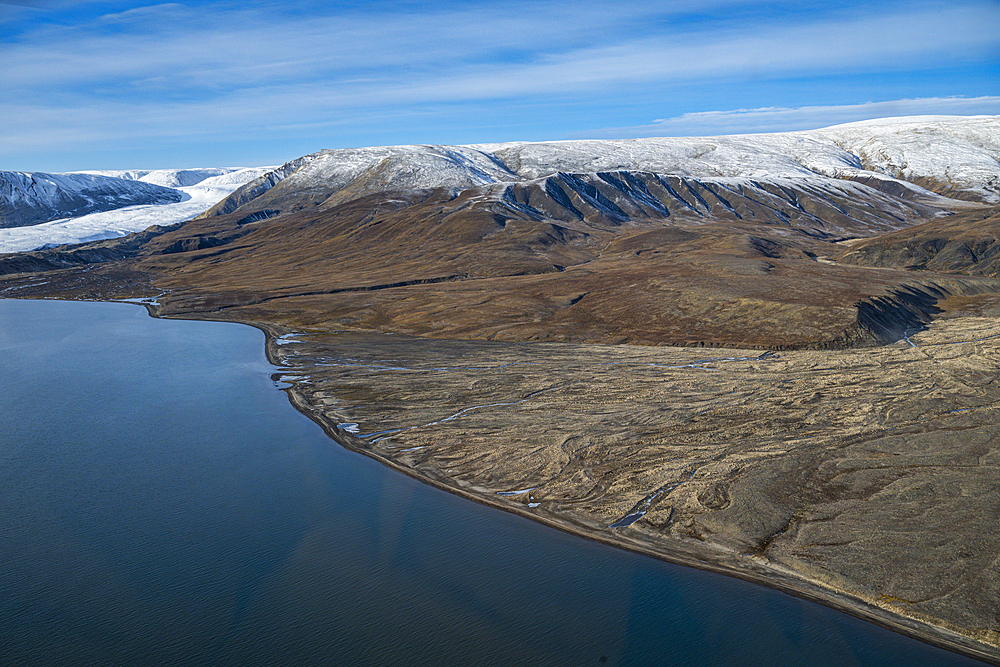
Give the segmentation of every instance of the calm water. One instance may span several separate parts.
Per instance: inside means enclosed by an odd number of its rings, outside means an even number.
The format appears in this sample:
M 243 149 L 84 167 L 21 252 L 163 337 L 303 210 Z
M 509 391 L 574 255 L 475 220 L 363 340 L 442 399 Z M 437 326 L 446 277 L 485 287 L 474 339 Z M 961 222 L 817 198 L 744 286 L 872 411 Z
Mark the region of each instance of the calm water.
M 438 491 L 340 448 L 293 408 L 271 380 L 260 331 L 238 325 L 152 320 L 141 308 L 130 305 L 0 300 L 0 643 L 1 665 L 532 665 L 964 665 L 981 664 L 768 589 L 597 545 Z

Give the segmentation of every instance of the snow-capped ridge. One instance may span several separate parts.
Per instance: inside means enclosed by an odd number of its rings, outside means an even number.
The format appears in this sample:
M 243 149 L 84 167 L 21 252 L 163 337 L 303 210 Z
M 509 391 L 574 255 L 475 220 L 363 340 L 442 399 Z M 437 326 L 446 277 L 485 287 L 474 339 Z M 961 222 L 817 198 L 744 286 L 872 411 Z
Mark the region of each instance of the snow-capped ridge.
M 404 190 L 449 187 L 465 188 L 490 183 L 520 180 L 519 175 L 507 168 L 503 162 L 488 154 L 470 147 L 458 146 L 414 145 L 347 149 L 325 150 L 313 155 L 311 160 L 288 176 L 289 182 L 307 187 L 321 183 L 333 189 L 345 187 L 352 181 L 364 175 L 371 175 L 373 184 L 385 190 Z
M 843 125 L 814 131 L 685 138 L 663 137 L 616 140 L 580 140 L 541 142 L 516 142 L 457 146 L 411 145 L 324 150 L 291 162 L 258 183 L 249 184 L 207 214 L 218 214 L 238 209 L 281 183 L 281 193 L 310 191 L 314 193 L 307 203 L 297 199 L 297 206 L 331 205 L 376 192 L 408 191 L 444 188 L 455 191 L 492 184 L 524 182 L 561 173 L 592 174 L 621 171 L 666 174 L 690 178 L 810 179 L 823 178 L 854 180 L 891 179 L 916 192 L 925 193 L 922 184 L 941 190 L 963 191 L 988 202 L 1000 202 L 1000 117 L 964 117 L 897 118 Z M 269 194 L 269 208 L 278 197 L 277 192 Z
M 557 182 L 562 173 L 586 195 L 591 183 L 607 182 L 608 174 L 654 174 L 698 181 L 715 188 L 795 187 L 847 196 L 851 191 L 869 197 L 876 191 L 931 202 L 937 196 L 926 190 L 1000 203 L 1000 116 L 959 117 L 938 116 L 884 119 L 840 125 L 813 131 L 707 137 L 493 143 L 458 146 L 412 145 L 324 150 L 292 160 L 279 167 L 140 170 L 62 174 L 28 174 L 0 171 L 0 204 L 8 218 L 15 207 L 38 220 L 89 214 L 76 220 L 56 220 L 31 231 L 0 230 L 0 251 L 26 250 L 48 243 L 65 243 L 115 236 L 158 224 L 173 224 L 200 214 L 210 216 L 240 211 L 248 215 L 262 210 L 275 211 L 332 206 L 375 193 L 447 189 L 454 193 L 471 188 L 503 200 L 508 185 Z M 133 206 L 135 188 L 154 188 L 172 183 L 146 204 L 170 204 Z M 628 178 L 617 177 L 634 203 L 656 207 L 640 190 L 630 190 Z M 115 184 L 102 197 L 93 197 L 98 180 Z M 527 211 L 525 202 L 507 198 L 510 206 Z M 702 206 L 690 196 L 678 198 L 697 209 Z M 596 197 L 595 202 L 615 213 Z
M 944 187 L 972 192 L 991 202 L 1000 202 L 1000 116 L 957 117 L 924 116 L 920 117 L 864 121 L 827 128 L 814 133 L 833 142 L 844 151 L 856 157 L 864 170 L 906 180 L 930 179 Z

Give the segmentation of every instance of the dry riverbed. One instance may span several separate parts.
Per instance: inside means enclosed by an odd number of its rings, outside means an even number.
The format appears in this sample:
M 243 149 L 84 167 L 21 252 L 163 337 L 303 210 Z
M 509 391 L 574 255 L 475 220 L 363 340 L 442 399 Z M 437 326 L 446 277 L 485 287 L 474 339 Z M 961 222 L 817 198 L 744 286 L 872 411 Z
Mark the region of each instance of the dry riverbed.
M 782 351 L 740 350 L 436 340 L 390 335 L 272 331 L 269 350 L 290 385 L 293 401 L 341 443 L 437 485 L 585 536 L 679 562 L 730 573 L 817 599 L 916 636 L 995 662 L 1000 661 L 1000 541 L 1000 415 L 997 370 L 1000 359 L 1000 319 L 967 316 L 942 320 L 890 346 L 842 351 Z

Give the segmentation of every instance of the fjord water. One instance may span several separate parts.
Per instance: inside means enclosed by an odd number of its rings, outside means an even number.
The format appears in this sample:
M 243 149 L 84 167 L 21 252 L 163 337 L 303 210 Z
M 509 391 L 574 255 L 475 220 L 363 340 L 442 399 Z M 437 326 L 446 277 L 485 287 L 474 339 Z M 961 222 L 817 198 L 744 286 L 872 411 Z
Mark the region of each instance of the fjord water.
M 979 663 L 763 587 L 605 547 L 442 492 L 343 449 L 291 406 L 272 378 L 260 331 L 232 324 L 153 320 L 140 307 L 116 304 L 0 300 L 0 367 L 4 381 L 0 421 L 0 664 L 5 665 L 623 665 L 962 665 Z

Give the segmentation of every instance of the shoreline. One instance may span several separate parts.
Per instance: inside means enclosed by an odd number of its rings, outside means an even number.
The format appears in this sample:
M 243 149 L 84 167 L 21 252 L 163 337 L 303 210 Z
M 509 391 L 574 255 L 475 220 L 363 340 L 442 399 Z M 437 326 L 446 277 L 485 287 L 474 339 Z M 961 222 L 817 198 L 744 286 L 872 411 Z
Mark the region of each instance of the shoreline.
M 345 431 L 329 420 L 321 409 L 310 404 L 303 393 L 292 386 L 284 389 L 293 407 L 321 427 L 330 439 L 347 450 L 367 456 L 407 476 L 468 500 L 529 519 L 560 531 L 612 547 L 623 549 L 675 564 L 717 573 L 767 587 L 832 608 L 865 621 L 935 646 L 995 665 L 1000 665 L 1000 653 L 986 645 L 956 631 L 890 611 L 849 593 L 807 578 L 788 568 L 776 565 L 759 556 L 741 555 L 719 546 L 714 547 L 691 540 L 667 547 L 639 537 L 631 539 L 617 529 L 615 533 L 604 532 L 608 527 L 595 523 L 591 526 L 539 507 L 529 511 L 522 505 L 464 487 L 444 474 L 433 475 L 404 465 L 371 449 L 366 442 Z M 282 335 L 273 325 L 259 322 L 239 322 L 261 330 L 265 335 L 265 354 L 272 365 L 281 366 L 275 341 Z M 150 314 L 156 318 L 153 308 L 147 305 Z
M 709 571 L 771 588 L 809 601 L 818 603 L 907 636 L 991 664 L 1000 665 L 1000 657 L 983 650 L 979 644 L 959 633 L 890 612 L 848 594 L 825 587 L 816 582 L 793 576 L 790 570 L 779 568 L 759 559 L 753 562 L 754 568 L 739 567 L 734 564 L 740 556 L 720 550 L 664 551 L 643 540 L 616 539 L 607 534 L 602 534 L 546 510 L 536 513 L 530 512 L 512 503 L 506 503 L 449 483 L 447 476 L 432 477 L 382 456 L 361 445 L 367 444 L 332 424 L 306 402 L 302 394 L 288 387 L 289 401 L 296 409 L 319 425 L 333 441 L 346 449 L 369 457 L 409 477 L 477 503 L 524 517 L 560 531 L 612 547 L 623 549 L 674 564 Z
M 367 456 L 392 469 L 419 481 L 474 502 L 517 515 L 566 533 L 611 547 L 622 549 L 674 564 L 717 573 L 766 587 L 840 611 L 854 617 L 937 647 L 994 665 L 1000 665 L 1000 652 L 959 632 L 885 609 L 864 599 L 802 575 L 794 570 L 773 563 L 761 556 L 737 553 L 724 547 L 690 539 L 676 538 L 674 544 L 668 545 L 626 533 L 627 527 L 609 533 L 607 526 L 594 521 L 586 522 L 572 515 L 555 513 L 541 506 L 531 509 L 502 497 L 464 487 L 453 478 L 440 473 L 436 475 L 404 465 L 371 449 L 366 442 L 345 431 L 328 419 L 321 409 L 309 403 L 305 395 L 293 385 L 283 389 L 294 408 L 322 428 L 329 438 L 347 450 Z M 265 357 L 272 366 L 281 367 L 276 340 L 283 334 L 279 327 L 267 323 L 209 317 L 207 313 L 162 316 L 157 313 L 159 304 L 98 299 L 93 301 L 144 306 L 149 316 L 158 319 L 169 319 L 224 322 L 249 326 L 263 332 Z
M 542 508 L 529 512 L 525 506 L 467 488 L 443 474 L 434 475 L 404 465 L 369 448 L 368 443 L 343 430 L 326 418 L 321 409 L 310 404 L 303 393 L 291 386 L 283 389 L 293 407 L 322 428 L 329 438 L 347 450 L 367 456 L 392 469 L 419 481 L 474 502 L 517 515 L 566 533 L 611 547 L 622 549 L 674 564 L 713 572 L 763 586 L 840 611 L 854 617 L 937 647 L 989 664 L 1000 665 L 1000 651 L 959 632 L 885 609 L 861 598 L 750 554 L 741 555 L 719 546 L 691 540 L 667 546 L 637 537 L 630 540 L 623 532 L 606 533 L 607 526 L 594 522 L 590 525 Z M 276 326 L 258 321 L 242 321 L 211 317 L 206 313 L 160 316 L 156 304 L 98 299 L 94 301 L 144 306 L 150 316 L 156 319 L 169 319 L 224 322 L 249 326 L 261 331 L 265 336 L 264 354 L 272 366 L 279 367 L 283 365 L 278 357 L 276 340 L 283 335 Z

